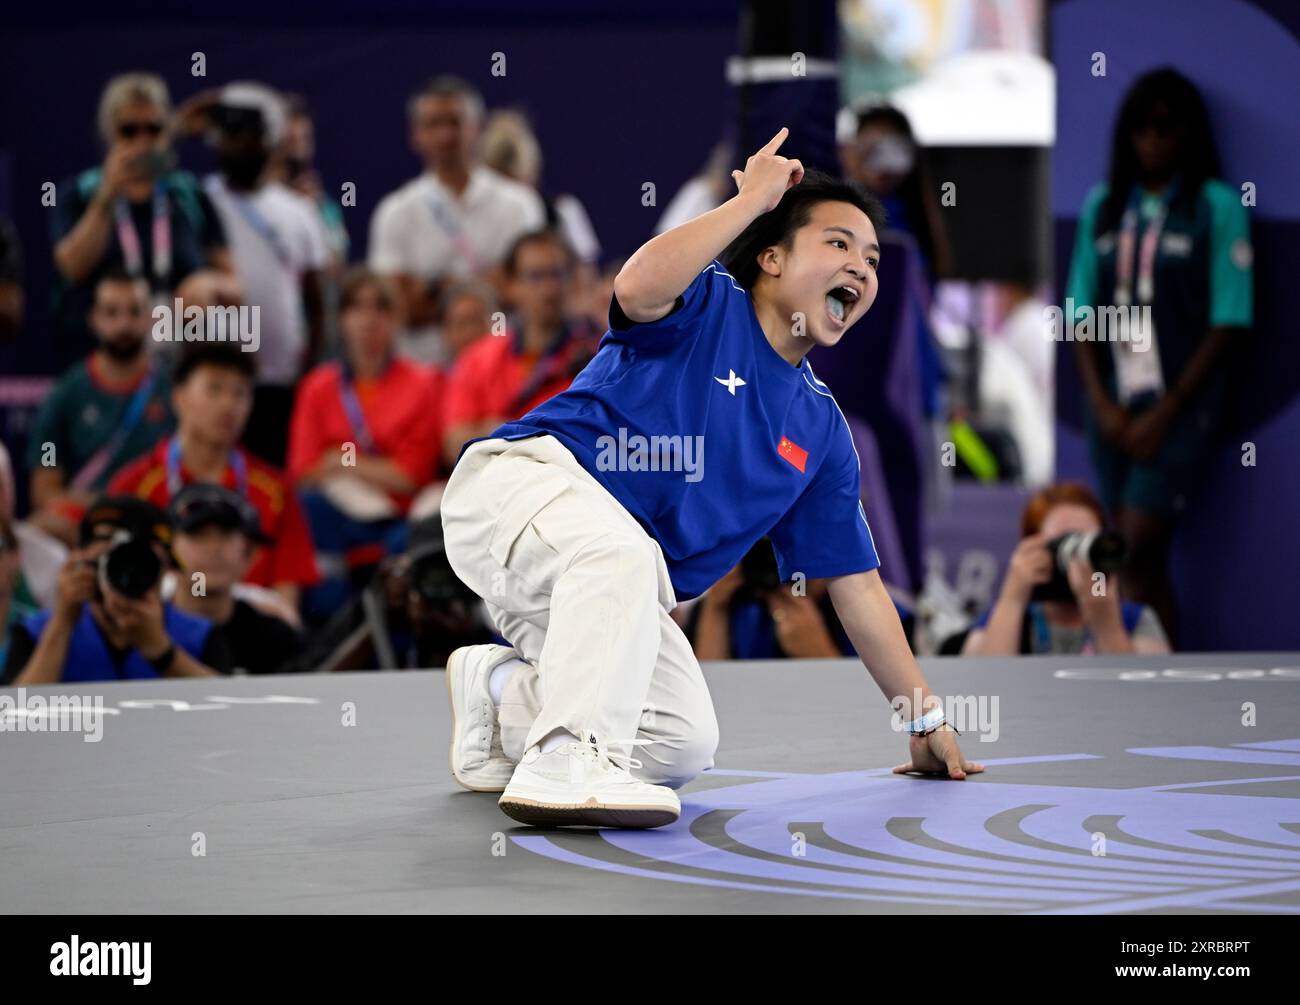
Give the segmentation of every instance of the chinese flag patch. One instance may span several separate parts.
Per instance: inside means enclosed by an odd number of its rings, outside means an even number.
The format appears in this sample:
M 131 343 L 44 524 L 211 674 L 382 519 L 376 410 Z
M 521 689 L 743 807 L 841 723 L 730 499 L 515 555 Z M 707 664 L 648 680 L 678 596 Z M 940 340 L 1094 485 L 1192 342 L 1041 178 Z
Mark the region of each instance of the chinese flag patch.
M 781 456 L 795 467 L 804 474 L 808 452 L 783 435 L 778 445 L 778 451 Z

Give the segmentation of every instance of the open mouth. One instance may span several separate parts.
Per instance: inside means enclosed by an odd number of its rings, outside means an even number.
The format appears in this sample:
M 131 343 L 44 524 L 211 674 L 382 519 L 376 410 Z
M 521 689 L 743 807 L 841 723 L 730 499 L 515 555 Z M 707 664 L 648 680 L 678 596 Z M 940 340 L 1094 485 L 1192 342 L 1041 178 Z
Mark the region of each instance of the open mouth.
M 843 325 L 847 315 L 860 298 L 861 294 L 857 288 L 846 284 L 835 287 L 826 293 L 826 308 L 828 316 L 838 325 Z

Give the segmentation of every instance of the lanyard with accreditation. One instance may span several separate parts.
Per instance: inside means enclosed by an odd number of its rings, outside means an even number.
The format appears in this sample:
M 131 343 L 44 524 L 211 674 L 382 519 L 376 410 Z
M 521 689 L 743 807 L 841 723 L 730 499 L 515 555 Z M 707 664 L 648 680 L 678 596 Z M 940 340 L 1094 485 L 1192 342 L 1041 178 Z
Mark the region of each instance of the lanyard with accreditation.
M 169 497 L 175 497 L 180 491 L 184 484 L 181 473 L 181 449 L 178 436 L 173 436 L 168 444 L 166 456 L 166 474 Z M 231 449 L 228 464 L 234 472 L 236 483 L 236 491 L 245 499 L 249 498 L 247 463 L 243 455 L 236 449 Z
M 1111 333 L 1111 347 L 1116 376 L 1119 404 L 1126 406 L 1140 398 L 1159 397 L 1165 390 L 1158 346 L 1150 309 L 1154 296 L 1154 264 L 1170 202 L 1177 189 L 1178 182 L 1174 179 L 1165 190 L 1155 211 L 1138 241 L 1139 209 L 1142 191 L 1135 185 L 1122 218 L 1116 254 L 1116 278 L 1113 302 L 1118 309 L 1119 331 Z M 1145 316 L 1137 322 L 1142 328 L 1141 337 L 1134 335 L 1131 315 L 1143 310 Z M 1134 287 L 1134 259 L 1137 263 L 1136 291 Z
M 117 456 L 144 415 L 153 391 L 156 376 L 152 366 L 135 390 L 117 427 L 106 442 L 89 457 L 72 479 L 70 487 L 76 490 L 90 490 L 109 467 L 111 461 Z
M 160 181 L 155 185 L 152 203 L 152 263 L 156 289 L 163 289 L 171 269 L 172 253 L 168 198 L 164 184 Z M 129 203 L 121 197 L 114 200 L 113 213 L 118 242 L 122 252 L 125 270 L 133 277 L 140 277 L 145 273 L 141 242 L 131 217 Z
M 355 438 L 364 454 L 377 454 L 377 447 L 369 428 L 360 402 L 355 389 L 353 371 L 346 361 L 340 361 L 339 387 L 341 402 Z M 381 371 L 381 375 L 388 370 L 389 360 Z

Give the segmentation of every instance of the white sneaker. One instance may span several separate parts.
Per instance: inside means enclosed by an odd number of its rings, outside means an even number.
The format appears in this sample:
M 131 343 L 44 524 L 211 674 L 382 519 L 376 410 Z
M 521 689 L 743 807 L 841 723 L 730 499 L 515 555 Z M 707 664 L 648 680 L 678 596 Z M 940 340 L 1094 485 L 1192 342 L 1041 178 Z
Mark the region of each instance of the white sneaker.
M 591 733 L 581 740 L 576 739 L 544 754 L 535 746 L 528 750 L 514 772 L 498 804 L 510 818 L 528 825 L 579 825 L 630 828 L 654 828 L 675 822 L 680 814 L 680 800 L 672 789 L 635 780 L 626 766 L 614 763 L 604 745 Z M 628 759 L 629 766 L 639 766 L 639 762 Z
M 446 678 L 451 708 L 452 725 L 449 758 L 451 772 L 460 785 L 474 791 L 499 792 L 504 790 L 515 769 L 514 763 L 507 758 L 502 747 L 496 709 L 489 690 L 490 671 L 507 660 L 518 657 L 516 650 L 495 644 L 465 646 L 454 651 L 448 659 Z

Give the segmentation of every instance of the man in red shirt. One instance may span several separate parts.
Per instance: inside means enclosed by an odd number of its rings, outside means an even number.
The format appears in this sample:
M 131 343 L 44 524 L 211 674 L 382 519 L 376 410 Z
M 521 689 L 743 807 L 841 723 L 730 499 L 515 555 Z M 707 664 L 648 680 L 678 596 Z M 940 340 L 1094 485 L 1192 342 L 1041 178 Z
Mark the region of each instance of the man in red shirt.
M 309 528 L 299 503 L 283 473 L 238 446 L 251 410 L 256 369 L 253 356 L 226 342 L 202 342 L 186 345 L 173 374 L 172 406 L 178 420 L 177 434 L 159 442 L 152 451 L 123 469 L 111 482 L 110 492 L 140 496 L 165 509 L 182 486 L 194 481 L 224 485 L 246 497 L 259 510 L 263 532 L 272 543 L 259 549 L 248 575 L 249 583 L 272 587 L 297 608 L 300 589 L 319 580 Z
M 568 387 L 573 378 L 594 355 L 598 334 L 585 322 L 565 320 L 565 292 L 573 269 L 573 254 L 561 236 L 551 230 L 525 234 L 514 243 L 504 264 L 508 296 L 515 309 L 503 333 L 481 337 L 462 352 L 448 376 L 444 412 L 444 455 L 449 467 L 454 465 L 465 441 L 487 435 L 506 421 L 516 419 Z

